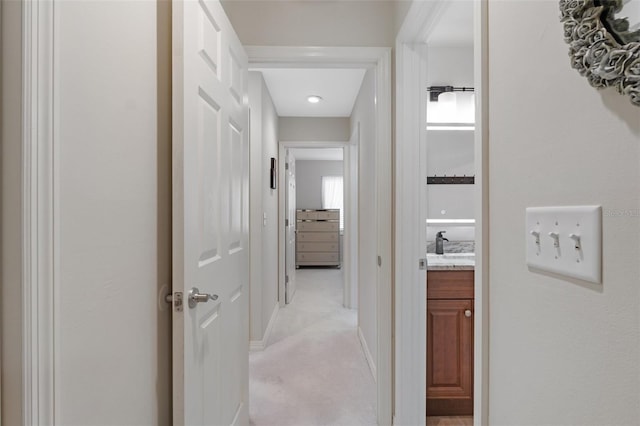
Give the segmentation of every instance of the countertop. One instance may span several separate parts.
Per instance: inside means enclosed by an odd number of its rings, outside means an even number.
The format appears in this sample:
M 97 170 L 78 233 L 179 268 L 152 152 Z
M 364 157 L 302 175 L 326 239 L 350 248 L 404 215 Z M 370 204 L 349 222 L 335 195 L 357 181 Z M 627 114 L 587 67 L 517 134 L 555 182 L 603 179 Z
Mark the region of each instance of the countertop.
M 474 254 L 475 250 L 475 241 L 444 241 L 444 249 L 445 255 L 453 253 L 468 254 Z M 436 245 L 435 241 L 430 241 L 427 245 L 427 253 L 435 254 Z
M 475 270 L 475 253 L 446 253 L 442 255 L 438 255 L 433 253 L 427 253 L 427 270 Z

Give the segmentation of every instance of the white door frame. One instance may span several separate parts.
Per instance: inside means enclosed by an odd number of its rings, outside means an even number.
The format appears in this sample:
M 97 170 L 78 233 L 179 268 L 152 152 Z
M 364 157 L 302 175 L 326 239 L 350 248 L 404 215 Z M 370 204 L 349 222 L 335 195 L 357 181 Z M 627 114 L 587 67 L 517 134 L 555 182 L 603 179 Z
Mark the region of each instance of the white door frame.
M 344 215 L 344 224 L 345 232 L 343 244 L 344 244 L 344 282 L 343 295 L 344 307 L 350 309 L 357 309 L 358 305 L 358 261 L 359 255 L 358 251 L 359 247 L 358 241 L 359 225 L 359 197 L 358 192 L 360 129 L 360 123 L 356 123 L 348 143 L 343 150 L 344 172 L 344 178 L 346 183 L 344 186 L 344 202 L 346 211 Z
M 282 147 L 278 141 L 278 168 L 279 172 L 276 177 L 278 184 L 278 212 L 277 216 L 278 230 L 278 247 L 283 247 L 284 258 L 280 258 L 280 249 L 278 256 L 278 298 L 279 306 L 282 307 L 282 303 L 286 303 L 287 295 L 287 276 L 290 259 L 288 259 L 289 251 L 288 253 L 289 238 L 286 220 L 288 219 L 291 207 L 289 204 L 290 189 L 287 183 L 287 178 L 291 166 L 287 164 L 291 157 L 295 163 L 295 159 L 290 152 L 287 156 L 288 147 Z M 282 293 L 284 297 L 280 297 L 280 291 L 281 287 L 284 291 Z M 284 282 L 280 281 L 281 275 L 284 276 Z M 290 226 L 294 226 L 295 224 L 287 224 Z M 282 174 L 282 185 L 280 177 Z M 294 269 L 296 268 L 294 259 Z M 282 210 L 280 203 L 282 201 Z M 294 256 L 295 258 L 295 247 L 294 249 Z M 282 240 L 282 245 L 279 244 Z
M 418 269 L 418 259 L 423 258 L 426 250 L 423 243 L 427 224 L 421 214 L 426 214 L 425 201 L 422 195 L 425 174 L 420 169 L 420 160 L 426 135 L 426 46 L 424 42 L 448 4 L 446 0 L 437 0 L 432 2 L 413 1 L 396 41 L 396 119 L 396 220 L 395 229 L 396 241 L 404 242 L 395 246 L 395 282 L 403 284 L 396 287 L 395 307 L 396 313 L 396 368 L 395 372 L 396 384 L 395 404 L 396 424 L 407 425 L 424 425 L 426 409 L 426 272 Z M 476 105 L 475 156 L 475 199 L 476 239 L 474 350 L 474 425 L 488 425 L 488 320 L 488 219 L 488 185 L 485 174 L 488 169 L 488 101 L 486 93 L 488 69 L 487 28 L 487 0 L 474 0 L 474 57 Z
M 377 207 L 376 211 L 378 234 L 376 238 L 380 265 L 377 271 L 377 373 L 377 416 L 379 424 L 392 424 L 392 418 L 392 282 L 391 179 L 392 163 L 391 158 L 392 138 L 391 107 L 392 101 L 391 78 L 391 49 L 375 47 L 293 47 L 271 46 L 245 46 L 249 59 L 249 68 L 284 68 L 289 67 L 302 68 L 317 67 L 336 68 L 351 68 L 374 67 L 376 72 L 376 135 Z
M 287 190 L 284 186 L 285 182 L 285 150 L 295 148 L 312 148 L 316 149 L 329 148 L 343 148 L 343 175 L 345 192 L 357 190 L 357 182 L 353 182 L 350 174 L 355 166 L 357 173 L 357 163 L 355 164 L 347 158 L 348 141 L 343 142 L 301 141 L 278 141 L 278 167 L 281 172 L 278 175 L 278 251 L 279 277 L 278 282 L 279 294 L 284 295 L 285 287 L 285 273 L 286 269 L 285 260 L 286 240 L 285 236 L 286 230 L 284 225 L 285 199 Z M 346 272 L 357 268 L 357 241 L 355 241 L 355 254 L 353 240 L 349 237 L 349 245 L 347 235 L 353 235 L 352 231 L 347 227 L 345 221 L 343 268 L 344 268 L 343 305 L 347 308 L 352 308 L 351 292 L 353 287 L 357 287 L 357 283 L 353 283 Z M 348 214 L 353 211 L 357 212 L 358 206 L 353 204 L 351 199 L 345 196 L 345 210 Z M 279 297 L 279 307 L 284 307 L 285 302 L 284 297 Z M 357 220 L 351 228 L 358 226 Z
M 23 360 L 22 383 L 22 419 L 24 424 L 55 424 L 54 407 L 54 331 L 55 327 L 54 302 L 57 280 L 54 274 L 58 270 L 54 247 L 57 230 L 56 198 L 57 140 L 54 136 L 54 18 L 54 1 L 29 1 L 22 4 L 22 200 L 22 356 Z

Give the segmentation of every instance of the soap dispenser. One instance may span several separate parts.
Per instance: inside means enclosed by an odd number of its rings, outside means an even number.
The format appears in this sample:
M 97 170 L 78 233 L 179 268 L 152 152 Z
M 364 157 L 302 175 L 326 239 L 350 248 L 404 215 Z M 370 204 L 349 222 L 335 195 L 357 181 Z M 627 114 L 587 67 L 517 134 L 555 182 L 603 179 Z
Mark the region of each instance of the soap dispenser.
M 445 241 L 450 241 L 446 238 L 444 238 L 442 234 L 447 232 L 445 231 L 438 231 L 436 235 L 436 254 L 444 254 L 444 250 L 443 243 Z

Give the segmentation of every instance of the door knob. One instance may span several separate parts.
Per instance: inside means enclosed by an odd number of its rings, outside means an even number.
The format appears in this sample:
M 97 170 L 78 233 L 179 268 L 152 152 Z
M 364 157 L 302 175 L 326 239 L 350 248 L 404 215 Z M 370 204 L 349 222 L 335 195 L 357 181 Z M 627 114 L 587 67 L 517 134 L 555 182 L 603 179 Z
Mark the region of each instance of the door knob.
M 464 316 L 468 318 L 472 316 L 472 311 L 468 309 L 466 311 L 465 309 Z
M 210 300 L 216 301 L 219 296 L 205 293 L 200 293 L 198 288 L 194 286 L 189 292 L 188 296 L 188 300 L 189 308 L 194 309 L 198 303 L 204 303 Z

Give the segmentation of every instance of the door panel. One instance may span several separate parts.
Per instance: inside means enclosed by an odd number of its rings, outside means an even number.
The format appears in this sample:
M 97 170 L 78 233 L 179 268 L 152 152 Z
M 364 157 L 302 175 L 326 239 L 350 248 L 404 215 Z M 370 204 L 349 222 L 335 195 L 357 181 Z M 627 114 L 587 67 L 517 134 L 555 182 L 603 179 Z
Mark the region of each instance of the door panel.
M 248 141 L 247 135 L 248 111 L 245 92 L 247 85 L 247 57 L 218 0 L 178 0 L 173 2 L 173 271 L 174 305 L 177 293 L 183 293 L 182 311 L 173 309 L 174 425 L 215 425 L 248 424 Z M 201 294 L 216 295 L 218 299 L 203 301 L 192 306 L 188 304 L 189 291 L 196 286 Z
M 473 411 L 473 379 L 472 375 L 473 339 L 473 318 L 465 316 L 465 311 L 473 311 L 473 301 L 464 299 L 442 300 L 428 299 L 427 307 L 427 414 L 432 415 L 471 415 Z
M 200 104 L 198 122 L 199 127 L 198 136 L 198 173 L 199 203 L 198 207 L 200 244 L 199 266 L 202 267 L 219 259 L 220 237 L 219 228 L 215 226 L 219 222 L 219 207 L 211 201 L 219 198 L 220 177 L 215 168 L 207 166 L 211 164 L 220 164 L 218 153 L 220 149 L 220 141 L 218 137 L 220 114 L 220 107 L 207 99 L 200 96 L 198 100 Z

